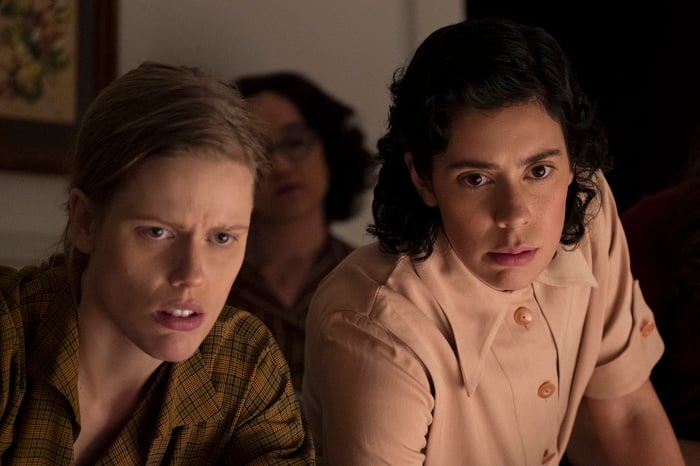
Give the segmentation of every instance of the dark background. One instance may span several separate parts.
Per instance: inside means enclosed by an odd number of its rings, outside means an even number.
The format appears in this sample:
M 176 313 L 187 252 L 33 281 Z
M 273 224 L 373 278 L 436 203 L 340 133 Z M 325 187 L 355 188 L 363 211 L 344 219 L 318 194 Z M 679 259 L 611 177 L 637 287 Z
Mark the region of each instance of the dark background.
M 692 129 L 700 123 L 700 30 L 697 1 L 668 0 L 651 3 L 641 2 L 625 5 L 613 0 L 571 1 L 466 0 L 467 18 L 501 16 L 543 27 L 555 36 L 568 56 L 584 90 L 596 105 L 599 117 L 607 127 L 614 168 L 607 174 L 621 213 L 642 195 L 652 193 L 674 182 L 683 173 Z

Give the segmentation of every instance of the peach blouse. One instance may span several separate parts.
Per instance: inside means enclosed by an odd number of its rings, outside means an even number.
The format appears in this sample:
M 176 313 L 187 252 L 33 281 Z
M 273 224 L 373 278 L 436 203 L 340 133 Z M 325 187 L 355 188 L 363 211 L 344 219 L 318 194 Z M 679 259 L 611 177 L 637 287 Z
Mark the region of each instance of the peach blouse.
M 495 291 L 470 273 L 451 250 L 444 235 L 439 237 L 432 255 L 424 262 L 382 254 L 375 243 L 356 250 L 322 282 L 313 300 L 307 319 L 306 370 L 303 389 L 305 413 L 311 426 L 320 465 L 443 465 L 447 464 L 508 465 L 558 464 L 564 453 L 582 397 L 611 398 L 630 393 L 645 382 L 664 349 L 651 312 L 630 272 L 627 245 L 609 188 L 601 176 L 602 194 L 593 202 L 596 215 L 580 245 L 574 250 L 559 249 L 552 262 L 530 287 L 512 292 Z

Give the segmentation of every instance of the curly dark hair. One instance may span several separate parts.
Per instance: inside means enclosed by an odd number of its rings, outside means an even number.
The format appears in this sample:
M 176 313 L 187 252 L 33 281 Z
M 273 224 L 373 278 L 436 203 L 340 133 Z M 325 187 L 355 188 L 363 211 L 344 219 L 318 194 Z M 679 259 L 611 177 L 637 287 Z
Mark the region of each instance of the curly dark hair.
M 406 253 L 420 260 L 429 257 L 442 221 L 438 207 L 429 207 L 424 203 L 413 185 L 404 158 L 405 153 L 411 153 L 416 171 L 423 176 L 431 175 L 433 157 L 446 149 L 450 134 L 450 118 L 456 111 L 464 109 L 493 110 L 534 100 L 540 103 L 562 128 L 574 176 L 567 193 L 565 221 L 561 239 L 563 245 L 575 247 L 585 232 L 588 206 L 598 190 L 594 176 L 595 172 L 609 167 L 607 140 L 602 124 L 595 118 L 592 106 L 580 89 L 565 55 L 555 39 L 542 28 L 518 24 L 500 17 L 469 20 L 441 28 L 434 32 L 419 46 L 407 67 L 397 70 L 390 88 L 392 96 L 387 133 L 377 143 L 381 164 L 372 207 L 375 222 L 366 230 L 377 237 L 384 251 L 394 254 Z
M 296 73 L 286 71 L 266 74 L 244 76 L 233 81 L 244 98 L 248 98 L 265 91 L 274 92 L 290 100 L 298 109 L 308 125 L 318 133 L 322 141 L 330 173 L 329 188 L 325 201 L 326 221 L 345 220 L 357 212 L 360 193 L 368 186 L 370 169 L 373 165 L 373 155 L 365 148 L 363 131 L 353 123 L 354 110 L 349 106 L 333 98 L 308 79 Z

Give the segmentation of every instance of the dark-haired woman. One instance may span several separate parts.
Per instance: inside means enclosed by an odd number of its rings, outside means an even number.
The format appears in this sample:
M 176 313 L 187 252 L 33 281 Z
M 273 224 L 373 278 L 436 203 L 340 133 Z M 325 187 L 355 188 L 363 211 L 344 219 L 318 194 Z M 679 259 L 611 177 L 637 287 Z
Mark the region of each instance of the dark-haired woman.
M 605 140 L 557 42 L 544 30 L 501 20 L 470 20 L 437 30 L 424 41 L 393 85 L 388 134 L 379 142 L 382 164 L 374 194 L 372 232 L 380 241 L 354 251 L 323 281 L 313 299 L 308 317 L 304 403 L 320 459 L 328 465 L 400 464 L 405 465 L 515 465 L 560 464 L 583 398 L 611 464 L 682 464 L 679 448 L 667 418 L 648 378 L 664 348 L 651 313 L 630 273 L 626 243 L 610 190 L 601 172 L 606 163 Z
M 305 321 L 311 297 L 321 279 L 354 248 L 330 232 L 331 222 L 349 219 L 357 210 L 359 197 L 368 183 L 371 156 L 364 146 L 364 136 L 353 120 L 354 111 L 347 105 L 334 98 L 304 76 L 289 71 L 238 78 L 236 83 L 253 113 L 262 123 L 269 140 L 268 148 L 272 159 L 272 170 L 259 180 L 245 262 L 228 298 L 228 304 L 250 311 L 266 323 L 276 338 L 289 364 L 295 389 L 300 393 L 304 369 Z

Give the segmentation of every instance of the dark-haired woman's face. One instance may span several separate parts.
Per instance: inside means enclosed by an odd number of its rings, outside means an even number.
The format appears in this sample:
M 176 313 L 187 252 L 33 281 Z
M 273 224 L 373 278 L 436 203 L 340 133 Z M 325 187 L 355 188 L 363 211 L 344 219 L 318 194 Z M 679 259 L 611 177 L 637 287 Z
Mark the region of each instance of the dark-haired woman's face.
M 273 166 L 271 172 L 261 179 L 256 192 L 255 203 L 256 218 L 271 223 L 293 221 L 318 216 L 324 217 L 325 199 L 328 191 L 329 171 L 322 142 L 318 134 L 308 126 L 298 109 L 291 100 L 277 93 L 265 91 L 248 99 L 252 112 L 266 124 L 266 131 L 271 144 L 270 149 Z
M 440 208 L 444 230 L 455 252 L 468 269 L 485 283 L 498 290 L 513 290 L 528 287 L 548 265 L 558 247 L 564 224 L 567 190 L 573 176 L 561 126 L 539 104 L 533 102 L 486 112 L 471 111 L 456 115 L 451 124 L 451 136 L 445 152 L 434 157 L 431 179 L 421 179 L 413 170 L 413 179 L 425 203 Z

